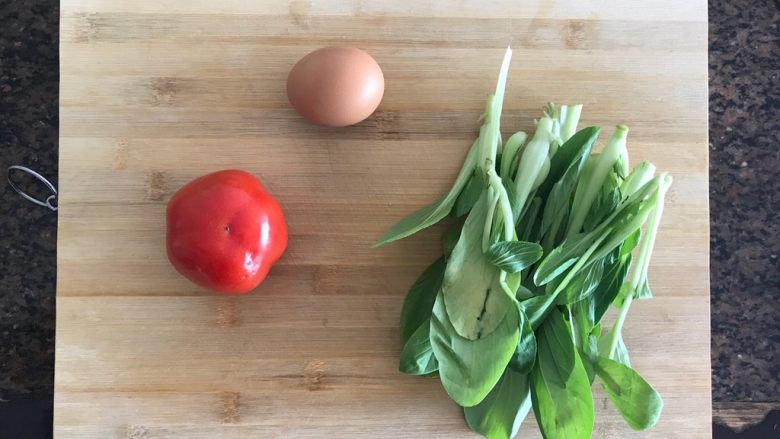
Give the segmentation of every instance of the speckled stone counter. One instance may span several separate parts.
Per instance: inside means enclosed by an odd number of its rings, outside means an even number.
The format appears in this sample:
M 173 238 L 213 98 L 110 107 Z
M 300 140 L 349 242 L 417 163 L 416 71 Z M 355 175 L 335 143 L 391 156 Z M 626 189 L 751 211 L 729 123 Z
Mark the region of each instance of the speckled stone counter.
M 778 349 L 780 342 L 780 232 L 777 213 L 780 209 L 780 56 L 780 8 L 777 1 L 710 1 L 710 190 L 712 236 L 711 245 L 713 399 L 717 418 L 720 407 L 759 407 L 764 411 L 780 406 L 780 377 Z M 0 437 L 47 437 L 50 427 L 54 351 L 56 214 L 25 202 L 8 188 L 3 178 L 0 191 Z M 58 1 L 49 0 L 0 0 L 0 165 L 24 164 L 57 181 L 58 74 Z
M 27 203 L 9 189 L 5 179 L 5 169 L 12 164 L 28 165 L 56 181 L 58 152 L 58 32 L 59 10 L 57 1 L 0 1 L 0 167 L 3 172 L 0 197 L 0 398 L 8 399 L 10 394 L 30 392 L 52 393 L 55 311 L 56 214 L 46 209 Z
M 780 258 L 780 144 L 780 13 L 779 2 L 710 1 L 710 174 L 712 337 L 713 394 L 714 401 L 746 401 L 769 402 L 780 401 Z

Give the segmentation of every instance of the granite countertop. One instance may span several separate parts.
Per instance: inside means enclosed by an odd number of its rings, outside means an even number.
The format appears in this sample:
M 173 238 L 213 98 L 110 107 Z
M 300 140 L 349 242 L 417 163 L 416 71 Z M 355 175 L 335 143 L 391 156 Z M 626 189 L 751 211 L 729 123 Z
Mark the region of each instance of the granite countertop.
M 710 183 L 713 396 L 716 401 L 780 401 L 780 368 L 780 329 L 777 322 L 780 315 L 780 225 L 777 214 L 780 203 L 780 99 L 780 8 L 769 6 L 772 1 L 757 9 L 754 2 L 710 2 Z
M 780 152 L 780 57 L 780 9 L 776 1 L 761 2 L 739 1 L 710 1 L 710 167 L 713 402 L 716 421 L 732 421 L 780 407 L 780 357 L 777 352 L 780 345 L 780 301 L 776 300 L 780 291 L 780 231 L 776 213 L 780 208 Z M 55 312 L 56 213 L 26 202 L 11 191 L 3 178 L 0 208 L 0 437 L 46 437 L 51 432 Z M 33 168 L 57 183 L 58 92 L 58 37 L 59 3 L 54 0 L 0 2 L 0 116 L 0 168 L 19 163 Z M 726 429 L 715 427 L 715 437 L 731 437 Z

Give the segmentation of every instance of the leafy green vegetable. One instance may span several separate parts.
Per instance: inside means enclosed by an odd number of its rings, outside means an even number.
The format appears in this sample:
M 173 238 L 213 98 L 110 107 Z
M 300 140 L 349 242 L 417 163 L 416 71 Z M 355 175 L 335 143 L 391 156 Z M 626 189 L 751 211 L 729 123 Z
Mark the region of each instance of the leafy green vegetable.
M 601 356 L 596 366 L 596 372 L 603 388 L 617 409 L 631 428 L 635 430 L 644 430 L 650 428 L 656 424 L 663 408 L 663 401 L 659 394 L 635 371 L 628 366 Z
M 463 222 L 458 221 L 446 230 L 442 236 L 442 249 L 445 259 L 448 259 L 450 257 L 451 253 L 458 241 L 460 237 L 462 230 L 463 226 Z
M 405 344 L 417 329 L 430 318 L 434 302 L 441 287 L 445 269 L 444 257 L 440 257 L 422 273 L 412 286 L 406 297 L 401 311 L 400 324 L 402 340 Z
M 464 215 L 469 212 L 480 197 L 486 185 L 484 174 L 481 169 L 477 168 L 467 184 L 458 197 L 451 212 L 452 216 L 459 217 Z
M 430 335 L 433 352 L 439 363 L 440 378 L 445 389 L 452 399 L 461 406 L 470 407 L 476 405 L 484 399 L 500 378 L 517 346 L 519 318 L 516 309 L 506 313 L 497 328 L 488 336 L 475 340 L 469 340 L 458 335 L 451 323 L 445 305 L 443 294 L 439 294 L 434 305 L 431 321 Z
M 430 320 L 426 320 L 405 343 L 400 356 L 399 369 L 401 372 L 409 375 L 426 375 L 438 370 L 438 362 L 433 353 L 429 336 L 430 332 Z
M 646 184 L 652 179 L 656 169 L 652 163 L 644 162 L 638 165 L 623 182 L 621 188 L 621 192 L 625 198 L 626 197 L 630 196 Z
M 589 379 L 578 354 L 575 349 L 567 324 L 560 313 L 552 313 L 538 330 L 538 360 L 531 374 L 531 392 L 534 412 L 543 435 L 547 439 L 590 439 L 593 429 L 594 421 L 593 402 Z
M 512 174 L 514 169 L 511 164 L 516 163 L 515 159 L 518 153 L 522 152 L 521 149 L 527 139 L 527 133 L 520 131 L 510 136 L 505 145 L 501 160 L 501 165 L 499 175 L 508 179 L 514 178 Z
M 470 213 L 464 225 L 460 238 L 447 262 L 442 288 L 442 294 L 450 320 L 458 335 L 471 340 L 476 340 L 493 332 L 502 321 L 509 307 L 506 296 L 502 293 L 499 283 L 499 270 L 491 264 L 482 250 L 482 236 L 483 226 L 486 220 L 486 206 L 487 202 L 486 191 Z
M 502 270 L 509 273 L 517 273 L 528 267 L 540 259 L 542 255 L 542 250 L 541 246 L 535 243 L 520 241 L 502 241 L 494 243 L 490 246 L 487 252 L 487 257 L 490 262 L 497 267 Z
M 577 133 L 566 142 L 553 157 L 547 179 L 537 191 L 537 196 L 547 198 L 541 229 L 543 235 L 549 232 L 554 235 L 557 230 L 550 231 L 554 222 L 560 221 L 569 207 L 570 200 L 578 179 L 600 130 L 601 129 L 594 127 L 584 129 Z
M 537 348 L 536 339 L 531 325 L 523 310 L 518 303 L 518 310 L 520 318 L 520 332 L 518 340 L 518 344 L 516 349 L 510 360 L 509 367 L 515 371 L 524 374 L 529 374 L 535 362 Z
M 655 184 L 649 183 L 643 189 L 626 199 L 610 217 L 590 234 L 602 233 L 604 239 L 597 252 L 591 256 L 594 260 L 605 256 L 615 248 L 619 247 L 637 231 L 645 222 L 650 214 L 658 204 L 659 181 Z
M 599 283 L 602 278 L 604 266 L 604 259 L 592 262 L 589 267 L 579 272 L 563 290 L 558 300 L 558 304 L 573 304 L 591 295 L 596 289 Z
M 600 336 L 600 326 L 594 326 L 593 301 L 590 296 L 570 306 L 570 318 L 572 325 L 572 334 L 575 344 L 575 346 L 579 353 L 590 382 L 592 383 L 595 377 L 595 372 L 593 364 L 597 361 L 599 354 L 598 340 Z
M 576 105 L 563 105 L 560 109 L 560 136 L 562 141 L 565 142 L 569 140 L 575 133 L 577 125 L 579 121 L 583 104 L 578 104 Z
M 524 225 L 521 227 L 517 227 L 518 233 L 518 239 L 522 241 L 534 241 L 530 238 L 538 234 L 537 228 L 540 227 L 536 224 L 541 222 L 538 217 L 541 209 L 542 201 L 540 197 L 535 197 L 530 202 L 521 219 L 517 224 L 520 225 Z
M 593 167 L 588 179 L 581 179 L 575 193 L 575 197 L 572 212 L 567 230 L 567 235 L 574 233 L 579 233 L 586 216 L 605 178 L 617 161 L 620 156 L 623 155 L 626 149 L 626 140 L 628 129 L 625 125 L 618 125 L 613 135 L 598 158 Z
M 623 242 L 620 247 L 620 252 L 619 254 L 621 257 L 626 256 L 631 254 L 631 253 L 639 242 L 641 235 L 641 229 L 637 229 L 637 230 L 628 236 Z
M 524 285 L 520 284 L 518 287 L 516 294 L 516 299 L 518 302 L 523 301 L 527 299 L 533 298 L 535 295 L 531 290 Z
M 592 230 L 596 227 L 607 217 L 614 211 L 623 199 L 620 190 L 620 186 L 621 182 L 615 172 L 609 174 L 602 187 L 601 191 L 596 198 L 584 220 L 583 227 L 586 232 Z
M 523 311 L 527 317 L 530 324 L 535 331 L 547 316 L 550 311 L 555 307 L 556 296 L 552 295 L 541 295 L 523 301 L 519 303 L 519 306 Z
M 618 334 L 616 338 L 616 347 L 614 352 L 610 353 L 611 346 L 609 345 L 610 339 L 606 338 L 606 337 L 599 340 L 598 351 L 599 349 L 599 355 L 605 357 L 610 358 L 613 360 L 630 367 L 631 365 L 628 351 L 623 339 L 622 334 Z
M 577 263 L 580 258 L 588 253 L 590 259 L 586 259 L 584 263 L 580 262 L 580 268 L 588 266 L 587 261 L 594 261 L 604 257 L 615 248 L 619 246 L 640 228 L 656 204 L 646 197 L 656 192 L 658 188 L 658 182 L 654 185 L 649 183 L 620 204 L 615 211 L 598 226 L 590 232 L 569 234 L 564 242 L 548 254 L 539 265 L 533 279 L 537 285 L 547 284 L 561 275 L 570 267 Z
M 642 299 L 649 299 L 653 297 L 652 293 L 649 286 L 647 279 L 644 279 L 639 286 L 636 291 L 635 298 Z
M 614 324 L 607 335 L 606 347 L 608 346 L 606 358 L 614 359 L 624 322 L 638 288 L 647 281 L 647 272 L 658 229 L 663 212 L 665 195 L 672 182 L 672 178 L 667 174 L 662 174 L 630 196 L 629 201 L 633 198 L 642 197 L 642 193 L 655 186 L 656 190 L 652 194 L 648 200 L 652 214 L 647 225 L 647 232 L 639 247 L 636 262 L 629 281 L 620 289 L 628 292 L 618 293 L 618 297 L 626 297 L 619 306 L 619 312 Z M 622 227 L 629 230 L 634 224 Z
M 579 259 L 588 249 L 593 243 L 592 237 L 585 235 L 576 235 L 567 240 L 546 255 L 538 266 L 534 275 L 534 280 L 535 284 L 540 286 L 548 283 L 565 273 L 568 269 L 577 263 Z
M 575 134 L 560 147 L 556 154 L 552 157 L 548 177 L 544 184 L 538 190 L 538 196 L 545 197 L 550 193 L 552 186 L 563 179 L 566 172 L 579 168 L 578 175 L 581 171 L 601 131 L 600 127 L 588 127 L 579 131 Z
M 543 172 L 542 170 L 545 164 L 549 167 L 549 158 L 550 144 L 555 136 L 552 132 L 553 128 L 553 120 L 549 117 L 544 117 L 539 120 L 535 134 L 524 149 L 519 165 L 514 183 L 514 187 L 516 196 L 512 201 L 512 209 L 514 213 L 514 220 L 518 219 L 523 210 L 536 181 Z
M 522 422 L 526 417 L 531 407 L 531 402 L 528 376 L 514 371 L 508 367 L 504 372 L 500 380 L 483 401 L 473 407 L 464 407 L 464 412 L 467 423 L 472 430 L 490 439 L 510 439 L 516 436 Z
M 409 291 L 401 313 L 401 334 L 404 342 L 398 369 L 410 375 L 438 376 L 450 397 L 463 407 L 468 426 L 488 438 L 512 438 L 532 406 L 544 439 L 589 439 L 595 425 L 591 386 L 597 377 L 612 401 L 632 428 L 643 429 L 655 425 L 663 405 L 659 395 L 630 366 L 629 354 L 621 330 L 634 299 L 651 297 L 647 271 L 671 177 L 645 162 L 628 172 L 627 126 L 619 125 L 601 152 L 593 152 L 601 128 L 590 127 L 577 131 L 582 105 L 547 105 L 532 136 L 517 132 L 502 145 L 500 122 L 511 51 L 506 51 L 494 93 L 488 96 L 480 130 L 450 191 L 435 203 L 406 217 L 379 239 L 377 246 L 411 235 L 450 215 L 457 217 L 442 237 L 442 257 L 427 268 Z M 617 307 L 617 315 L 608 332 L 606 317 L 609 306 Z
M 620 290 L 629 268 L 631 259 L 631 254 L 620 256 L 620 249 L 616 249 L 613 254 L 605 259 L 604 273 L 593 293 L 594 313 L 594 319 L 596 323 L 600 322 L 607 310 L 609 306 L 617 296 Z

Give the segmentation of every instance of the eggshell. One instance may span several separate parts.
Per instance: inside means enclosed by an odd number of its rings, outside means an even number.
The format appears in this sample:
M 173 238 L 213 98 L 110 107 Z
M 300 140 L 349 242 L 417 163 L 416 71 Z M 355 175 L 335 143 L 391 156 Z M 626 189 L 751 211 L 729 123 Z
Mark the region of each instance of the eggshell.
M 370 116 L 376 109 L 381 101 L 384 90 L 384 79 L 381 69 L 375 60 L 367 53 L 357 48 L 345 46 L 331 46 L 316 50 L 303 57 L 290 71 L 287 81 L 287 92 L 289 101 L 299 114 L 311 122 L 328 126 L 341 127 L 356 124 Z

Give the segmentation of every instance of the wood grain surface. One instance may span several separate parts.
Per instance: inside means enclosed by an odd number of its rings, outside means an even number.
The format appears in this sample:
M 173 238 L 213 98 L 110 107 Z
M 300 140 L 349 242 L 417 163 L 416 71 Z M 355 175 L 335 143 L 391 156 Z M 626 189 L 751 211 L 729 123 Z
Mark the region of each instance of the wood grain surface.
M 773 411 L 777 414 L 780 410 L 780 402 L 713 402 L 713 422 L 727 426 L 736 431 L 741 432 L 762 422 L 768 420 L 768 414 Z M 771 424 L 768 424 L 769 430 L 777 431 L 779 427 L 776 423 L 772 429 Z
M 462 1 L 296 0 L 291 2 L 178 0 L 63 0 L 61 25 L 60 192 L 54 434 L 58 438 L 415 438 L 473 438 L 460 413 L 436 380 L 407 377 L 396 371 L 400 347 L 398 317 L 404 294 L 421 270 L 438 255 L 441 226 L 375 251 L 369 245 L 398 218 L 431 201 L 449 186 L 478 130 L 477 119 L 494 84 L 505 46 L 514 48 L 502 124 L 504 131 L 529 130 L 546 101 L 585 104 L 582 123 L 610 128 L 621 121 L 630 125 L 629 147 L 633 164 L 647 159 L 675 176 L 651 269 L 654 299 L 633 306 L 624 332 L 634 365 L 665 397 L 665 411 L 655 429 L 629 437 L 709 438 L 711 425 L 708 254 L 707 71 L 706 2 L 652 1 Z M 225 168 L 243 168 L 260 177 L 281 202 L 290 227 L 290 249 L 255 293 L 237 298 L 216 296 L 193 285 L 173 271 L 164 254 L 165 204 L 175 190 L 195 176 Z M 307 52 L 327 44 L 353 44 L 370 52 L 383 68 L 386 81 L 385 99 L 374 116 L 354 127 L 333 130 L 307 124 L 286 104 L 285 78 L 292 65 Z M 600 391 L 596 391 L 597 415 L 595 438 L 624 438 L 630 431 Z M 532 415 L 521 430 L 521 437 L 540 438 Z

